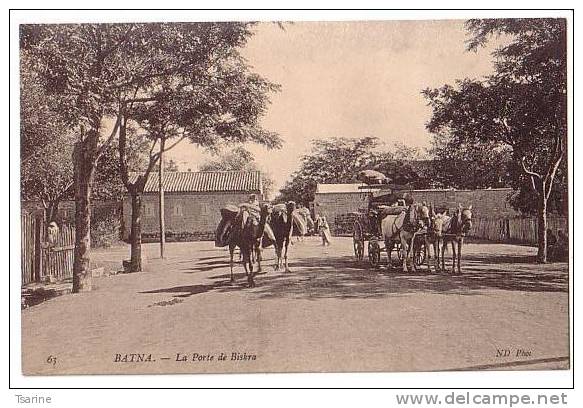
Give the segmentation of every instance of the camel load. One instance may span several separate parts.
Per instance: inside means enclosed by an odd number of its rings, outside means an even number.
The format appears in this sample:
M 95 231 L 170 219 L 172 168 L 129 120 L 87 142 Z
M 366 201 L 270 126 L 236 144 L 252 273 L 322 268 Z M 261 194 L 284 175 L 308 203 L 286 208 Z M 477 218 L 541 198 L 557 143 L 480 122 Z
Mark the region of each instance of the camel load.
M 220 209 L 221 216 L 221 220 L 216 230 L 215 237 L 215 247 L 226 247 L 229 243 L 229 238 L 233 223 L 240 210 L 238 206 L 232 205 L 227 205 Z
M 258 264 L 257 272 L 261 270 L 261 252 L 264 248 L 273 245 L 276 253 L 276 263 L 274 267 L 277 270 L 282 269 L 289 272 L 288 261 L 288 248 L 292 234 L 307 235 L 314 227 L 314 223 L 307 208 L 300 205 L 298 209 L 293 201 L 282 204 L 278 204 L 271 207 L 265 204 L 260 205 L 253 199 L 248 202 L 237 205 L 230 204 L 220 209 L 221 220 L 216 230 L 215 247 L 229 247 L 231 259 L 231 278 L 233 282 L 233 251 L 237 246 L 241 251 L 242 259 L 250 286 L 254 285 L 253 277 L 255 273 L 253 264 L 256 260 Z

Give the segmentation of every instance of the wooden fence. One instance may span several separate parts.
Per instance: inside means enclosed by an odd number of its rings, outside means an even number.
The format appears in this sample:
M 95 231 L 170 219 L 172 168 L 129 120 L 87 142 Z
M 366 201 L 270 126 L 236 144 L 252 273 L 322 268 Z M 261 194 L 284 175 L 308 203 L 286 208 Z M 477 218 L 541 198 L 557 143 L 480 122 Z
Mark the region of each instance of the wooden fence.
M 31 214 L 21 214 L 21 262 L 22 284 L 23 285 L 37 280 L 35 262 L 36 259 L 35 254 L 36 239 L 37 235 L 36 232 L 37 220 Z
M 536 244 L 538 239 L 538 224 L 536 216 L 527 218 L 513 218 L 491 219 L 482 219 L 478 218 L 474 219 L 471 231 L 468 235 L 472 237 L 495 241 L 508 242 L 518 242 L 523 243 Z M 551 229 L 556 235 L 558 230 L 562 230 L 564 232 L 568 232 L 568 219 L 565 217 L 548 217 L 547 222 L 548 224 L 547 228 Z
M 32 282 L 53 281 L 61 281 L 72 277 L 75 235 L 73 226 L 63 224 L 54 238 L 53 242 L 48 242 L 47 226 L 43 218 L 29 214 L 21 214 L 21 236 L 22 286 Z

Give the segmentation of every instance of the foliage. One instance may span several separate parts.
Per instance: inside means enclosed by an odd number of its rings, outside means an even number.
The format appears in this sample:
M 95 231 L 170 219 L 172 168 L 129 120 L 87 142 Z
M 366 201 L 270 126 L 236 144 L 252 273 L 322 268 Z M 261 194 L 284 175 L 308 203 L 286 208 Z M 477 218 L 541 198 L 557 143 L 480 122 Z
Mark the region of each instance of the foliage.
M 55 99 L 42 88 L 41 79 L 30 69 L 31 59 L 26 52 L 21 57 L 21 124 L 20 128 L 21 136 L 21 198 L 28 200 L 41 200 L 46 207 L 52 202 L 66 198 L 70 198 L 73 174 L 73 168 L 71 160 L 73 136 L 54 108 Z
M 44 90 L 58 97 L 54 106 L 64 121 L 77 136 L 74 152 L 75 194 L 77 204 L 76 229 L 78 247 L 74 255 L 73 292 L 90 287 L 89 256 L 90 247 L 80 243 L 88 238 L 90 219 L 89 199 L 92 181 L 98 160 L 123 124 L 124 132 L 119 134 L 120 170 L 125 186 L 133 191 L 143 188 L 143 179 L 132 187 L 128 181 L 127 120 L 133 120 L 148 133 L 151 143 L 150 158 L 146 173 L 153 168 L 160 154 L 185 138 L 198 145 L 213 148 L 222 141 L 237 142 L 253 141 L 271 147 L 277 147 L 282 143 L 278 136 L 259 127 L 257 119 L 264 113 L 269 101 L 266 95 L 277 87 L 252 72 L 238 52 L 252 34 L 252 23 L 236 22 L 204 23 L 149 23 L 20 25 L 20 45 L 23 52 L 30 53 L 35 73 L 41 77 Z M 103 121 L 112 117 L 115 124 L 109 135 L 103 135 Z M 179 140 L 164 148 L 166 138 L 175 138 Z M 158 142 L 158 153 L 153 153 Z
M 199 171 L 260 171 L 263 188 L 264 196 L 269 198 L 273 190 L 274 182 L 272 177 L 269 172 L 261 168 L 257 163 L 252 153 L 243 147 L 239 146 L 220 155 L 217 159 L 208 161 L 199 166 Z
M 184 137 L 199 145 L 212 148 L 225 141 L 237 142 L 252 141 L 271 147 L 278 147 L 282 143 L 278 136 L 259 127 L 256 120 L 264 113 L 269 102 L 268 93 L 279 88 L 251 71 L 238 51 L 252 34 L 252 23 L 230 22 L 226 23 L 154 23 L 21 25 L 21 50 L 31 55 L 35 71 L 43 80 L 45 91 L 59 97 L 54 105 L 64 120 L 78 135 L 78 139 L 83 143 L 84 155 L 89 171 L 93 168 L 104 149 L 114 138 L 122 114 L 127 114 L 144 128 L 154 144 L 162 135 L 166 138 Z M 107 116 L 115 117 L 116 125 L 109 137 L 101 137 L 102 122 Z
M 91 225 L 91 234 L 90 232 L 92 247 L 108 248 L 120 242 L 121 223 L 118 215 L 112 214 L 106 214 L 105 216 L 95 217 Z
M 205 42 L 201 50 L 190 49 L 194 44 L 182 44 L 183 39 L 176 39 L 179 44 L 178 50 L 173 47 L 162 50 L 170 66 L 177 65 L 177 69 L 170 73 L 160 75 L 146 86 L 138 84 L 132 97 L 121 103 L 122 127 L 130 121 L 145 130 L 150 144 L 149 160 L 144 172 L 133 185 L 129 184 L 126 156 L 126 134 L 124 130 L 119 146 L 122 177 L 129 190 L 141 191 L 145 181 L 162 154 L 185 140 L 215 152 L 227 143 L 255 142 L 273 148 L 281 147 L 281 139 L 275 133 L 264 130 L 259 124 L 259 119 L 265 112 L 269 103 L 268 93 L 278 90 L 278 86 L 252 72 L 238 51 L 251 34 L 250 25 L 246 23 L 222 23 L 214 25 L 206 23 L 202 25 L 176 24 L 169 27 L 163 25 L 164 30 L 177 31 L 181 36 L 205 35 L 204 40 L 215 45 L 209 48 Z M 196 58 L 186 66 L 182 65 L 185 58 Z M 180 53 L 180 46 L 186 47 L 190 51 Z M 198 37 L 196 43 L 201 44 L 202 39 Z M 207 38 L 209 28 L 213 34 Z M 164 36 L 164 42 L 169 40 Z
M 112 144 L 107 145 L 104 149 L 97 163 L 92 192 L 93 199 L 110 200 L 121 200 L 127 192 L 120 173 L 119 156 L 117 145 L 117 138 L 115 138 Z M 144 171 L 147 165 L 147 160 L 149 149 L 149 144 L 145 135 L 137 132 L 138 131 L 132 128 L 127 130 L 132 133 L 132 137 L 128 138 L 127 159 L 129 172 L 137 172 Z
M 43 146 L 42 153 L 36 155 L 34 159 L 26 160 L 21 163 L 21 195 L 24 200 L 38 200 L 51 201 L 59 199 L 69 198 L 72 194 L 67 194 L 72 185 L 73 173 L 73 167 L 71 161 L 72 147 L 71 136 L 67 134 L 56 134 L 53 139 L 49 141 Z
M 73 170 L 72 155 L 75 136 L 65 123 L 60 112 L 55 109 L 55 96 L 47 93 L 40 84 L 41 78 L 31 70 L 30 60 L 25 52 L 21 62 L 21 194 L 23 199 L 44 201 L 47 206 L 51 203 L 73 198 Z M 123 196 L 124 188 L 119 173 L 117 150 L 111 145 L 107 145 L 97 163 L 92 198 L 97 199 L 119 199 Z M 144 167 L 144 154 L 148 154 L 144 136 L 137 135 L 133 140 L 130 149 L 130 166 L 133 172 Z
M 495 72 L 483 80 L 464 79 L 456 82 L 456 86 L 446 85 L 437 89 L 427 89 L 423 92 L 433 111 L 432 119 L 427 123 L 428 130 L 438 136 L 452 141 L 451 145 L 467 146 L 484 144 L 505 145 L 511 150 L 512 166 L 508 166 L 515 187 L 519 188 L 518 198 L 528 196 L 525 186 L 531 183 L 528 192 L 536 197 L 535 201 L 539 220 L 538 229 L 546 231 L 547 204 L 552 193 L 557 190 L 557 185 L 565 187 L 564 177 L 567 172 L 558 170 L 564 160 L 567 134 L 567 63 L 566 20 L 545 18 L 541 19 L 508 19 L 470 20 L 465 24 L 471 36 L 467 43 L 468 49 L 475 51 L 486 44 L 494 36 L 504 36 L 505 41 L 493 52 Z M 539 234 L 538 261 L 546 262 L 546 234 Z M 514 200 L 514 205 L 520 205 L 521 200 Z
M 511 150 L 505 146 L 492 142 L 457 143 L 447 136 L 441 135 L 436 135 L 433 141 L 433 146 L 431 150 L 433 171 L 433 180 L 436 186 L 442 188 L 473 189 L 511 187 Z
M 393 150 L 382 150 L 382 145 L 377 137 L 365 137 L 361 138 L 339 138 L 319 139 L 312 141 L 312 150 L 309 154 L 302 157 L 300 167 L 282 189 L 276 201 L 285 201 L 292 200 L 305 205 L 314 200 L 317 183 L 356 183 L 359 171 L 367 169 L 373 169 L 381 172 L 387 176 L 393 184 L 406 185 L 415 188 L 426 188 L 429 184 L 429 179 L 413 165 L 419 157 L 419 152 L 415 149 L 409 149 L 397 144 Z
M 546 177 L 547 183 L 545 194 L 550 194 L 554 177 L 558 178 L 557 185 L 565 185 L 566 166 L 564 162 L 561 170 L 553 174 L 554 165 L 561 163 L 566 137 L 566 41 L 564 20 L 554 19 L 501 19 L 497 20 L 469 20 L 466 26 L 473 35 L 468 42 L 468 50 L 476 50 L 487 42 L 492 35 L 506 35 L 509 39 L 509 43 L 494 50 L 496 72 L 482 81 L 465 79 L 457 82 L 456 86 L 446 85 L 438 89 L 428 89 L 423 91 L 434 113 L 426 127 L 436 136 L 436 148 L 438 163 L 445 166 L 444 178 L 456 172 L 468 175 L 468 185 L 495 183 L 495 178 L 506 179 L 504 183 L 514 186 L 519 190 L 516 196 L 522 199 L 514 200 L 514 204 L 523 210 L 531 212 L 536 208 L 536 201 L 523 199 L 541 188 L 532 188 Z M 558 191 L 551 201 L 564 201 Z M 539 174 L 540 178 L 533 181 L 530 173 Z M 453 174 L 452 181 L 458 184 L 461 180 Z M 452 169 L 461 163 L 461 169 Z M 451 160 L 452 156 L 463 160 Z

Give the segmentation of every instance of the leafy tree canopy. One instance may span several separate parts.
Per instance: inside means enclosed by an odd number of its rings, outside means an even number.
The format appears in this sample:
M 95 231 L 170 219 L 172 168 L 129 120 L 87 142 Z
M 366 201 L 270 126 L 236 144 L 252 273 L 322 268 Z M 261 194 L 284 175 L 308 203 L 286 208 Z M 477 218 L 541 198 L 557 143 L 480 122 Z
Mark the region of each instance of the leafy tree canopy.
M 318 183 L 356 183 L 358 174 L 361 170 L 372 169 L 382 172 L 395 184 L 408 185 L 414 188 L 425 188 L 429 186 L 429 179 L 414 164 L 419 158 L 419 150 L 401 145 L 395 145 L 393 149 L 387 150 L 376 137 L 349 138 L 336 138 L 312 140 L 312 149 L 310 153 L 302 157 L 300 167 L 282 189 L 281 194 L 277 197 L 278 201 L 292 200 L 306 205 L 313 200 Z
M 495 72 L 483 80 L 464 79 L 437 89 L 427 89 L 423 92 L 433 111 L 433 116 L 427 124 L 427 129 L 435 135 L 434 151 L 443 179 L 457 185 L 484 186 L 510 185 L 518 189 L 512 202 L 516 207 L 528 212 L 536 211 L 539 203 L 525 198 L 534 193 L 551 199 L 551 209 L 559 210 L 566 202 L 566 190 L 556 190 L 551 194 L 555 177 L 559 188 L 565 185 L 566 161 L 562 160 L 567 133 L 566 68 L 566 25 L 563 19 L 496 19 L 492 20 L 469 20 L 466 25 L 469 31 L 468 50 L 476 51 L 494 36 L 504 36 L 503 44 L 493 52 Z

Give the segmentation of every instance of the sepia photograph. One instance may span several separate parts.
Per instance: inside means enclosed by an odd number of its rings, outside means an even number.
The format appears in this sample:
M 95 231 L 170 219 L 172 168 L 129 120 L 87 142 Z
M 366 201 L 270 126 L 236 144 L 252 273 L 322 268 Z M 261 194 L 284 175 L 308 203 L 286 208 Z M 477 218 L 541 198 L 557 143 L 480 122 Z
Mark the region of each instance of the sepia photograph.
M 569 370 L 572 366 L 570 300 L 570 204 L 571 195 L 569 127 L 570 21 L 562 17 L 470 18 L 292 21 L 161 21 L 148 21 L 29 22 L 18 26 L 19 83 L 20 141 L 20 272 L 11 266 L 11 278 L 21 282 L 21 371 L 24 376 L 101 374 L 322 373 Z

